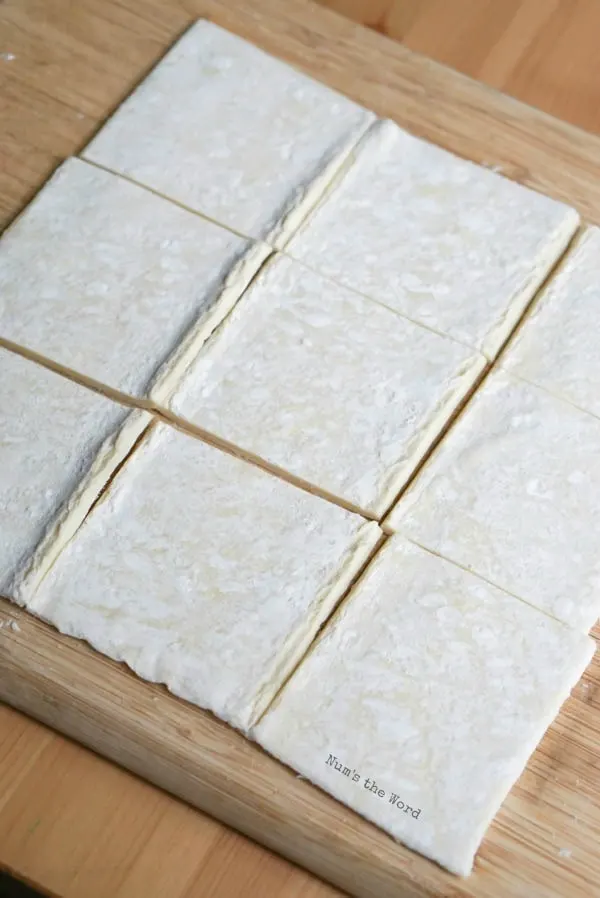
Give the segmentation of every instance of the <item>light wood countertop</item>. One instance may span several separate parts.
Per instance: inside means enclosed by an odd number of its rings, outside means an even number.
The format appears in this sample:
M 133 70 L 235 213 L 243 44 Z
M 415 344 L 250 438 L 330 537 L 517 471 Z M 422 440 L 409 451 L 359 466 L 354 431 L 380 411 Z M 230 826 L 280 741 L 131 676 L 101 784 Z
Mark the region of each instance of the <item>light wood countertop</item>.
M 259 898 L 326 898 L 340 893 L 218 823 L 5 706 L 0 706 L 0 865 L 63 898 Z M 170 33 L 173 39 L 193 17 L 192 3 L 165 3 L 158 0 L 0 0 L 0 226 L 9 222 L 61 160 L 78 149 L 119 99 L 121 79 L 154 55 Z M 327 6 L 405 42 L 410 47 L 589 131 L 600 133 L 600 2 L 593 0 L 328 0 Z M 126 60 L 110 50 L 127 33 L 133 54 Z

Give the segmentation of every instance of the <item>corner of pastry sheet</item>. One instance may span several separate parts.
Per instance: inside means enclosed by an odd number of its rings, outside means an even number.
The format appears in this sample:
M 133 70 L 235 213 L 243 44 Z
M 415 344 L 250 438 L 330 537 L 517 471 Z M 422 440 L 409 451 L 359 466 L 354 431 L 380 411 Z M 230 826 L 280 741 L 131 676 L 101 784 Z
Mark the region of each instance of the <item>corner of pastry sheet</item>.
M 354 586 L 369 567 L 386 541 L 385 535 L 377 522 L 364 520 L 360 527 L 342 562 L 327 584 L 323 586 L 315 601 L 313 614 L 302 622 L 302 626 L 287 638 L 282 646 L 272 668 L 257 689 L 255 698 L 246 715 L 244 731 L 251 738 L 254 729 L 313 647 L 332 616 L 348 598 Z
M 278 251 L 283 251 L 291 239 L 308 223 L 350 170 L 379 121 L 372 113 L 364 125 L 327 161 L 321 171 L 314 176 L 309 182 L 298 189 L 286 208 L 282 210 L 279 218 L 264 239 Z
M 15 575 L 9 589 L 12 600 L 31 611 L 36 612 L 36 595 L 41 584 L 98 500 L 106 486 L 117 471 L 127 460 L 152 421 L 152 416 L 140 408 L 130 412 L 121 426 L 104 441 L 89 468 L 72 494 L 59 510 L 32 555 Z
M 555 694 L 555 706 L 549 718 L 542 718 L 537 731 L 532 733 L 528 743 L 524 744 L 522 750 L 514 763 L 518 771 L 511 786 L 503 795 L 499 807 L 505 800 L 507 795 L 527 767 L 529 760 L 533 756 L 549 728 L 558 715 L 563 705 L 570 697 L 572 692 L 592 660 L 596 651 L 596 641 L 590 636 L 581 634 L 581 653 L 577 664 L 573 666 L 570 678 L 565 680 L 560 691 Z M 463 864 L 457 865 L 444 861 L 440 861 L 449 871 L 465 878 L 472 873 L 477 855 L 489 828 L 497 816 L 499 808 L 494 806 L 488 809 L 487 817 L 482 820 L 478 828 L 473 831 L 469 840 L 467 851 L 470 859 Z M 568 627 L 565 623 L 552 618 L 555 623 Z
M 248 241 L 247 249 L 239 256 L 225 276 L 218 290 L 217 295 L 207 315 L 192 325 L 172 354 L 161 367 L 151 382 L 148 394 L 152 403 L 156 403 L 162 411 L 186 377 L 202 347 L 220 325 L 224 323 L 250 285 L 258 276 L 265 265 L 273 256 L 273 249 L 265 243 Z

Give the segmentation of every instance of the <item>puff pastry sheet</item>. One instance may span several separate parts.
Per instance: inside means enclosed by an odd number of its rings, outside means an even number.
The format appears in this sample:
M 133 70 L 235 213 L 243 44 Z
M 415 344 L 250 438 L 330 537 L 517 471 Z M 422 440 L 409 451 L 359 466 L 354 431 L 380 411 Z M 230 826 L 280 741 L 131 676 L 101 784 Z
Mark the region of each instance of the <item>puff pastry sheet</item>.
M 160 423 L 151 429 L 44 580 L 30 609 L 66 633 L 86 640 L 102 653 L 128 664 L 141 678 L 166 684 L 173 693 L 211 711 L 234 726 L 244 729 L 264 710 L 380 537 L 378 526 L 281 481 L 255 467 Z
M 220 329 L 207 341 L 168 408 L 174 413 L 285 470 L 336 499 L 377 518 L 385 512 L 484 367 L 486 361 L 479 353 L 411 322 L 384 307 L 331 282 L 281 254 L 270 260 Z
M 207 335 L 225 316 L 268 253 L 267 247 L 241 238 L 121 178 L 76 159 L 66 161 L 0 241 L 0 336 L 46 357 L 69 370 L 129 396 L 144 397 L 151 383 L 167 394 Z
M 387 519 L 386 527 L 400 531 L 420 544 L 460 564 L 569 625 L 588 631 L 600 613 L 600 558 L 597 535 L 600 530 L 600 421 L 540 389 L 499 371 L 492 374 Z
M 266 750 L 405 844 L 458 874 L 467 875 L 486 829 L 537 744 L 593 655 L 594 642 L 463 570 L 396 536 L 385 546 L 252 734 Z
M 503 367 L 593 414 L 600 418 L 600 330 L 598 326 L 600 307 L 600 229 L 589 227 L 577 243 L 556 275 L 542 294 L 520 332 L 502 360 Z
M 85 157 L 133 179 L 245 235 L 283 244 L 317 199 L 375 115 L 210 22 L 201 20 L 190 28 L 134 93 L 128 98 L 84 151 Z
M 121 406 L 34 363 L 0 348 L 0 593 L 22 604 L 31 599 L 38 585 L 79 525 L 117 465 L 124 459 L 150 419 L 144 412 L 129 412 Z
M 340 177 L 288 246 L 287 252 L 326 275 L 377 300 L 419 322 L 476 348 L 492 359 L 514 327 L 533 295 L 571 238 L 579 222 L 576 211 L 406 133 L 390 121 L 378 122 L 359 144 L 348 172 Z

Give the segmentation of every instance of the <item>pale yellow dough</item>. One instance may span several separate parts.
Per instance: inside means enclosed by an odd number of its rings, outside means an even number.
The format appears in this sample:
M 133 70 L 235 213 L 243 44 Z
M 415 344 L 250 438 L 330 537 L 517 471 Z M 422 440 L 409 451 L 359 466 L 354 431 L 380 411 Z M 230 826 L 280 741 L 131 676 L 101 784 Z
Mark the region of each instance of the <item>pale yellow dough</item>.
M 550 281 L 536 302 L 528 319 L 502 359 L 504 369 L 539 386 L 600 418 L 600 228 L 590 226 L 579 238 L 557 273 Z
M 313 206 L 375 116 L 352 101 L 211 22 L 200 19 L 181 38 L 109 120 L 84 151 L 85 157 L 152 189 L 244 235 L 282 247 Z
M 266 750 L 407 845 L 458 874 L 467 875 L 485 831 L 529 757 L 593 655 L 594 642 L 460 568 L 396 536 L 382 550 L 252 734 Z
M 126 663 L 143 678 L 165 683 L 171 691 L 244 730 L 264 711 L 382 535 L 378 526 L 292 486 L 250 465 L 161 423 L 154 425 L 44 580 L 29 608 L 65 633 L 85 639 L 107 656 Z
M 251 242 L 144 189 L 76 158 L 63 164 L 0 241 L 0 337 L 41 355 L 71 374 L 125 399 L 132 397 L 143 405 L 151 388 L 164 399 L 177 384 L 187 366 L 209 334 L 228 313 L 271 250 L 264 244 Z
M 535 386 L 499 370 L 492 373 L 385 521 L 385 529 L 398 531 L 427 548 L 467 568 L 572 627 L 588 631 L 600 615 L 600 554 L 597 547 L 600 528 L 600 420 Z
M 151 418 L 144 412 L 133 412 L 13 353 L 0 348 L 0 592 L 22 605 L 31 601 L 39 585 L 77 529 L 117 466 L 124 460 Z
M 478 352 L 419 326 L 394 312 L 324 278 L 284 255 L 276 255 L 267 263 L 224 323 L 204 345 L 168 404 L 169 411 L 299 479 L 329 497 L 374 518 L 382 515 L 397 495 L 484 368 L 485 360 Z
M 524 312 L 526 306 L 573 236 L 579 221 L 577 211 L 404 132 L 392 121 L 378 121 L 370 128 L 353 153 L 343 175 L 336 180 L 287 246 L 286 252 L 330 278 L 380 302 L 418 322 L 473 347 L 492 360 Z

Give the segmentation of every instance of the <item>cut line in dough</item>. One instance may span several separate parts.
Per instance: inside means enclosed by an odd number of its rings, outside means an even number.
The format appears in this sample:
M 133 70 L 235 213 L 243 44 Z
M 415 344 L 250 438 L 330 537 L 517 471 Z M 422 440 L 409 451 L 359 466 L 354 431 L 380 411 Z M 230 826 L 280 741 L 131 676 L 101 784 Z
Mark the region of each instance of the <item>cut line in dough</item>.
M 407 133 L 390 121 L 377 121 L 360 141 L 344 174 L 336 178 L 285 249 L 288 254 L 330 278 L 380 302 L 418 322 L 481 351 L 488 359 L 493 360 L 521 317 L 532 298 L 566 248 L 580 223 L 577 211 Z
M 0 520 L 2 536 L 0 551 L 0 591 L 19 604 L 27 604 L 50 568 L 78 528 L 111 475 L 127 456 L 151 419 L 145 412 L 130 411 L 22 357 L 0 348 Z
M 373 113 L 206 19 L 198 21 L 186 32 L 135 91 L 130 95 L 83 151 L 84 158 L 122 174 L 238 232 L 281 248 L 305 217 L 375 117 Z
M 167 405 L 166 413 L 240 449 L 243 453 L 347 507 L 374 518 L 381 518 L 486 366 L 482 355 L 448 338 L 437 335 L 390 310 L 328 280 L 284 255 L 276 255 L 269 260 L 226 320 L 205 343 Z
M 600 229 L 590 226 L 582 234 L 555 276 L 543 291 L 501 362 L 503 368 L 547 390 L 553 394 L 600 418 L 600 330 L 598 326 L 598 312 L 600 308 Z
M 389 540 L 343 603 L 261 721 L 251 730 L 251 736 L 271 754 L 408 846 L 462 876 L 470 874 L 474 857 L 492 819 L 538 743 L 594 654 L 594 642 L 454 565 L 396 536 Z
M 168 393 L 205 339 L 226 316 L 271 251 L 265 244 L 252 243 L 115 175 L 75 158 L 64 163 L 0 241 L 0 337 L 49 360 L 69 376 L 92 381 L 106 392 L 121 395 L 142 405 L 151 385 Z
M 382 534 L 378 526 L 300 490 L 157 421 L 140 442 L 126 466 L 117 475 L 43 581 L 29 609 L 67 634 L 84 639 L 109 657 L 124 662 L 144 679 L 165 683 L 173 693 L 206 709 L 244 731 L 262 714 L 368 558 Z
M 539 388 L 498 369 L 492 372 L 384 522 L 384 530 L 400 532 L 429 550 L 451 560 L 572 627 L 586 631 L 593 626 L 600 613 L 600 557 L 596 540 L 600 527 L 600 420 Z

